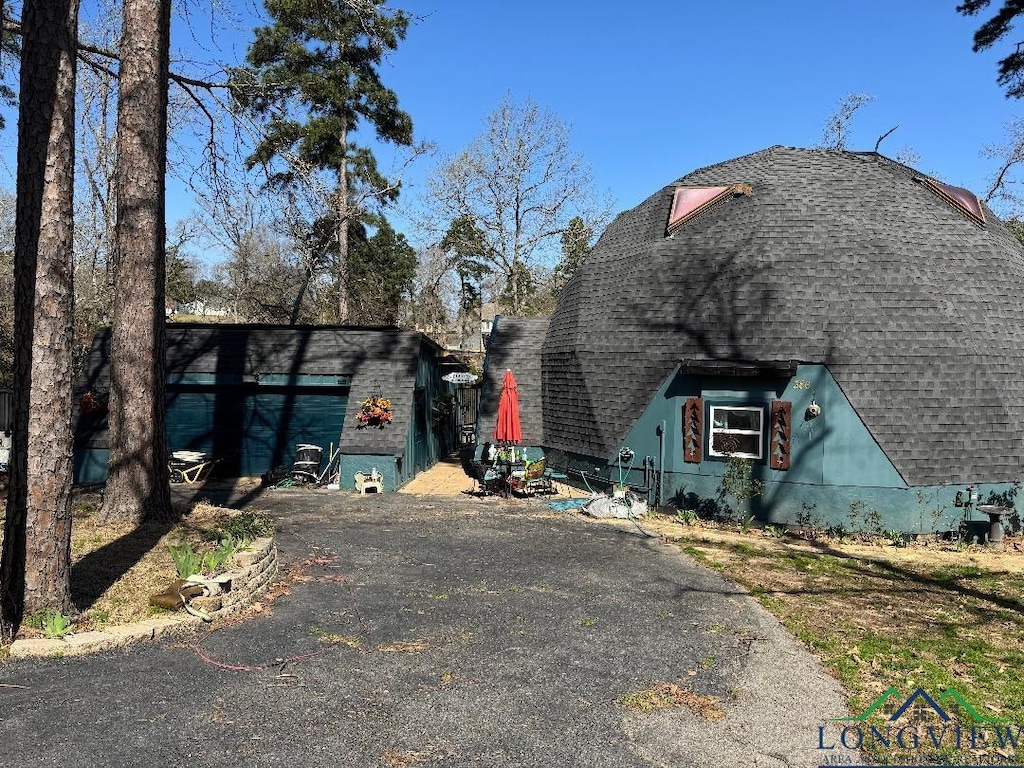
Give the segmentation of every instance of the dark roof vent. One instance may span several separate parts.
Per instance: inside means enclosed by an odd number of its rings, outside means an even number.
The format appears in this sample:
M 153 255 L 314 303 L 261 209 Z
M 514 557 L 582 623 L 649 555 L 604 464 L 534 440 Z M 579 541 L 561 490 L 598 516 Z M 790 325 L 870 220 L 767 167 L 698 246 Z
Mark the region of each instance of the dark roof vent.
M 766 360 L 762 361 L 750 360 L 746 361 L 734 360 L 704 359 L 683 359 L 679 361 L 681 373 L 695 375 L 709 375 L 735 377 L 773 377 L 790 378 L 796 374 L 799 364 L 798 360 Z
M 730 196 L 749 195 L 753 192 L 749 184 L 733 184 L 726 186 L 704 187 L 679 187 L 675 189 L 667 230 L 667 235 L 671 235 L 685 223 L 697 217 L 708 210 L 716 204 Z
M 976 223 L 983 226 L 986 222 L 983 207 L 978 198 L 967 189 L 946 184 L 927 177 L 919 177 L 914 179 L 923 184 L 950 205 Z

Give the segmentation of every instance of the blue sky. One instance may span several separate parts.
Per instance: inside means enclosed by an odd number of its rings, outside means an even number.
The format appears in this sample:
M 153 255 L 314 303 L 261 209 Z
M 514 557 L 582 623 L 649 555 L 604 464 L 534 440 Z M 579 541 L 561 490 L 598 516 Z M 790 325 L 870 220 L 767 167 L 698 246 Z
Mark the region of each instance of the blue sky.
M 511 4 L 484 0 L 397 0 L 404 9 L 420 17 L 397 52 L 385 64 L 382 75 L 414 120 L 417 138 L 437 144 L 437 156 L 420 160 L 407 178 L 404 200 L 414 201 L 435 162 L 459 150 L 484 128 L 484 120 L 507 92 L 519 101 L 528 96 L 572 126 L 574 145 L 591 166 L 596 184 L 612 194 L 616 211 L 628 209 L 665 184 L 698 167 L 774 145 L 812 146 L 819 141 L 826 118 L 848 92 L 870 93 L 877 101 L 860 109 L 853 124 L 851 149 L 870 150 L 879 136 L 899 122 L 900 127 L 881 147 L 890 156 L 909 145 L 920 157 L 919 169 L 982 195 L 995 171 L 995 163 L 978 155 L 983 147 L 1003 142 L 1005 121 L 1024 110 L 1023 103 L 1006 100 L 995 81 L 997 60 L 1005 51 L 971 52 L 972 33 L 980 22 L 955 13 L 956 0 L 864 0 L 860 2 L 735 0 L 731 2 L 608 2 L 604 0 L 520 0 Z M 214 57 L 239 60 L 250 36 L 244 23 L 239 33 L 221 33 Z M 13 187 L 14 118 L 0 139 L 0 170 L 4 186 Z M 168 214 L 172 221 L 191 211 L 191 195 L 174 179 L 169 181 Z M 178 20 L 173 33 L 175 48 L 194 48 L 188 28 Z M 233 7 L 241 16 L 258 0 Z M 193 18 L 193 30 L 200 35 L 208 27 Z
M 879 136 L 899 122 L 900 127 L 881 147 L 889 155 L 908 145 L 921 157 L 920 169 L 982 194 L 994 171 L 994 162 L 978 157 L 981 147 L 1002 142 L 1004 123 L 1024 105 L 1006 99 L 995 82 L 997 52 L 973 54 L 970 43 L 979 19 L 965 19 L 955 12 L 956 1 L 921 0 L 834 2 L 641 2 L 629 3 L 521 0 L 515 3 L 461 0 L 417 1 L 402 6 L 423 16 L 386 67 L 385 78 L 413 118 L 419 137 L 436 143 L 442 153 L 456 152 L 482 130 L 484 118 L 507 92 L 519 99 L 529 96 L 572 126 L 575 146 L 590 163 L 598 186 L 611 190 L 619 211 L 635 205 L 661 186 L 698 167 L 777 144 L 811 147 L 820 140 L 826 117 L 848 92 L 871 93 L 877 100 L 856 114 L 850 149 L 870 150 Z M 427 161 L 409 179 L 415 187 L 431 162 Z

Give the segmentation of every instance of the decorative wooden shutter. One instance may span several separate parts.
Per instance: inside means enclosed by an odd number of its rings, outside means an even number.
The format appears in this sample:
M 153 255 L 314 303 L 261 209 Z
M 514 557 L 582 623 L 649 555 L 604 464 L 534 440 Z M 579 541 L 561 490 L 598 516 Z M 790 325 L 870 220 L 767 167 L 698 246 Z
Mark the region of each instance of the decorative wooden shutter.
M 702 398 L 688 398 L 685 404 L 683 414 L 684 461 L 688 463 L 700 463 L 703 457 L 704 413 L 704 406 Z
M 792 402 L 777 400 L 771 402 L 770 433 L 770 465 L 772 469 L 783 470 L 788 470 L 790 466 L 791 432 Z

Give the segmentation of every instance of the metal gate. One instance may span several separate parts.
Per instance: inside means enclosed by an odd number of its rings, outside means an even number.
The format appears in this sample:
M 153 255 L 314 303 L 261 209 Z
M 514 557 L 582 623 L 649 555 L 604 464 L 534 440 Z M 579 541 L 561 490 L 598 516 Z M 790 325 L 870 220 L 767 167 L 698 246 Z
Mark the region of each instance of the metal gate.
M 472 444 L 476 442 L 477 425 L 480 390 L 479 385 L 469 387 L 461 387 L 456 390 L 457 423 L 462 445 Z

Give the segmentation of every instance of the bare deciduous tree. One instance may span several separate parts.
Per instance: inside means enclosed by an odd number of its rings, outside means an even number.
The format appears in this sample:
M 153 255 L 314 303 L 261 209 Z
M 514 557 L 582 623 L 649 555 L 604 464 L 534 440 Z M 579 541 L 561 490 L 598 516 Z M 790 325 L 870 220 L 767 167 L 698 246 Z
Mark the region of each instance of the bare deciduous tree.
M 531 280 L 539 268 L 550 270 L 558 260 L 561 235 L 577 215 L 592 229 L 600 229 L 610 210 L 609 198 L 596 192 L 589 168 L 580 154 L 572 150 L 569 128 L 550 111 L 542 108 L 529 99 L 518 105 L 507 95 L 487 120 L 487 129 L 459 154 L 445 161 L 429 180 L 426 207 L 430 213 L 422 223 L 437 243 L 454 220 L 470 220 L 483 235 L 484 246 L 479 256 L 500 276 L 508 309 L 514 314 L 524 314 L 529 307 Z
M 1024 118 L 1018 117 L 1009 121 L 1005 126 L 1006 139 L 1002 144 L 986 146 L 981 152 L 982 157 L 997 161 L 998 166 L 990 185 L 983 196 L 985 202 L 998 204 L 1016 216 L 1024 206 L 1024 199 L 1018 191 L 1019 182 L 1014 172 L 1019 165 L 1024 162 Z
M 98 328 L 109 322 L 113 290 L 108 268 L 112 261 L 115 222 L 114 179 L 116 150 L 114 138 L 117 82 L 115 74 L 104 67 L 80 66 L 77 93 L 77 131 L 75 221 L 75 344 L 76 362 L 83 359 Z M 105 4 L 106 13 L 97 14 L 97 25 L 80 30 L 80 36 L 103 45 L 113 45 L 120 27 L 115 8 Z
M 388 186 L 387 180 L 377 171 L 375 156 L 369 148 L 355 146 L 353 134 L 360 125 L 371 128 L 379 141 L 407 147 L 414 146 L 411 118 L 399 108 L 397 96 L 381 82 L 380 67 L 385 55 L 397 49 L 409 26 L 410 16 L 377 0 L 363 0 L 325 4 L 309 0 L 269 1 L 265 7 L 272 24 L 257 28 L 247 54 L 249 68 L 237 70 L 233 79 L 238 102 L 263 122 L 263 132 L 248 163 L 268 167 L 270 185 L 283 190 L 295 184 L 293 157 L 322 176 L 334 177 L 331 214 L 317 219 L 334 221 L 333 246 L 339 321 L 348 320 L 348 236 L 350 225 L 357 217 L 351 205 L 352 191 L 360 185 L 379 190 Z M 393 201 L 397 189 L 381 198 Z M 279 159 L 286 159 L 283 169 L 276 166 Z
M 856 112 L 862 107 L 873 102 L 876 98 L 869 94 L 850 93 L 842 99 L 836 109 L 827 119 L 820 143 L 818 148 L 836 150 L 844 150 L 848 149 L 849 131 L 849 124 Z

